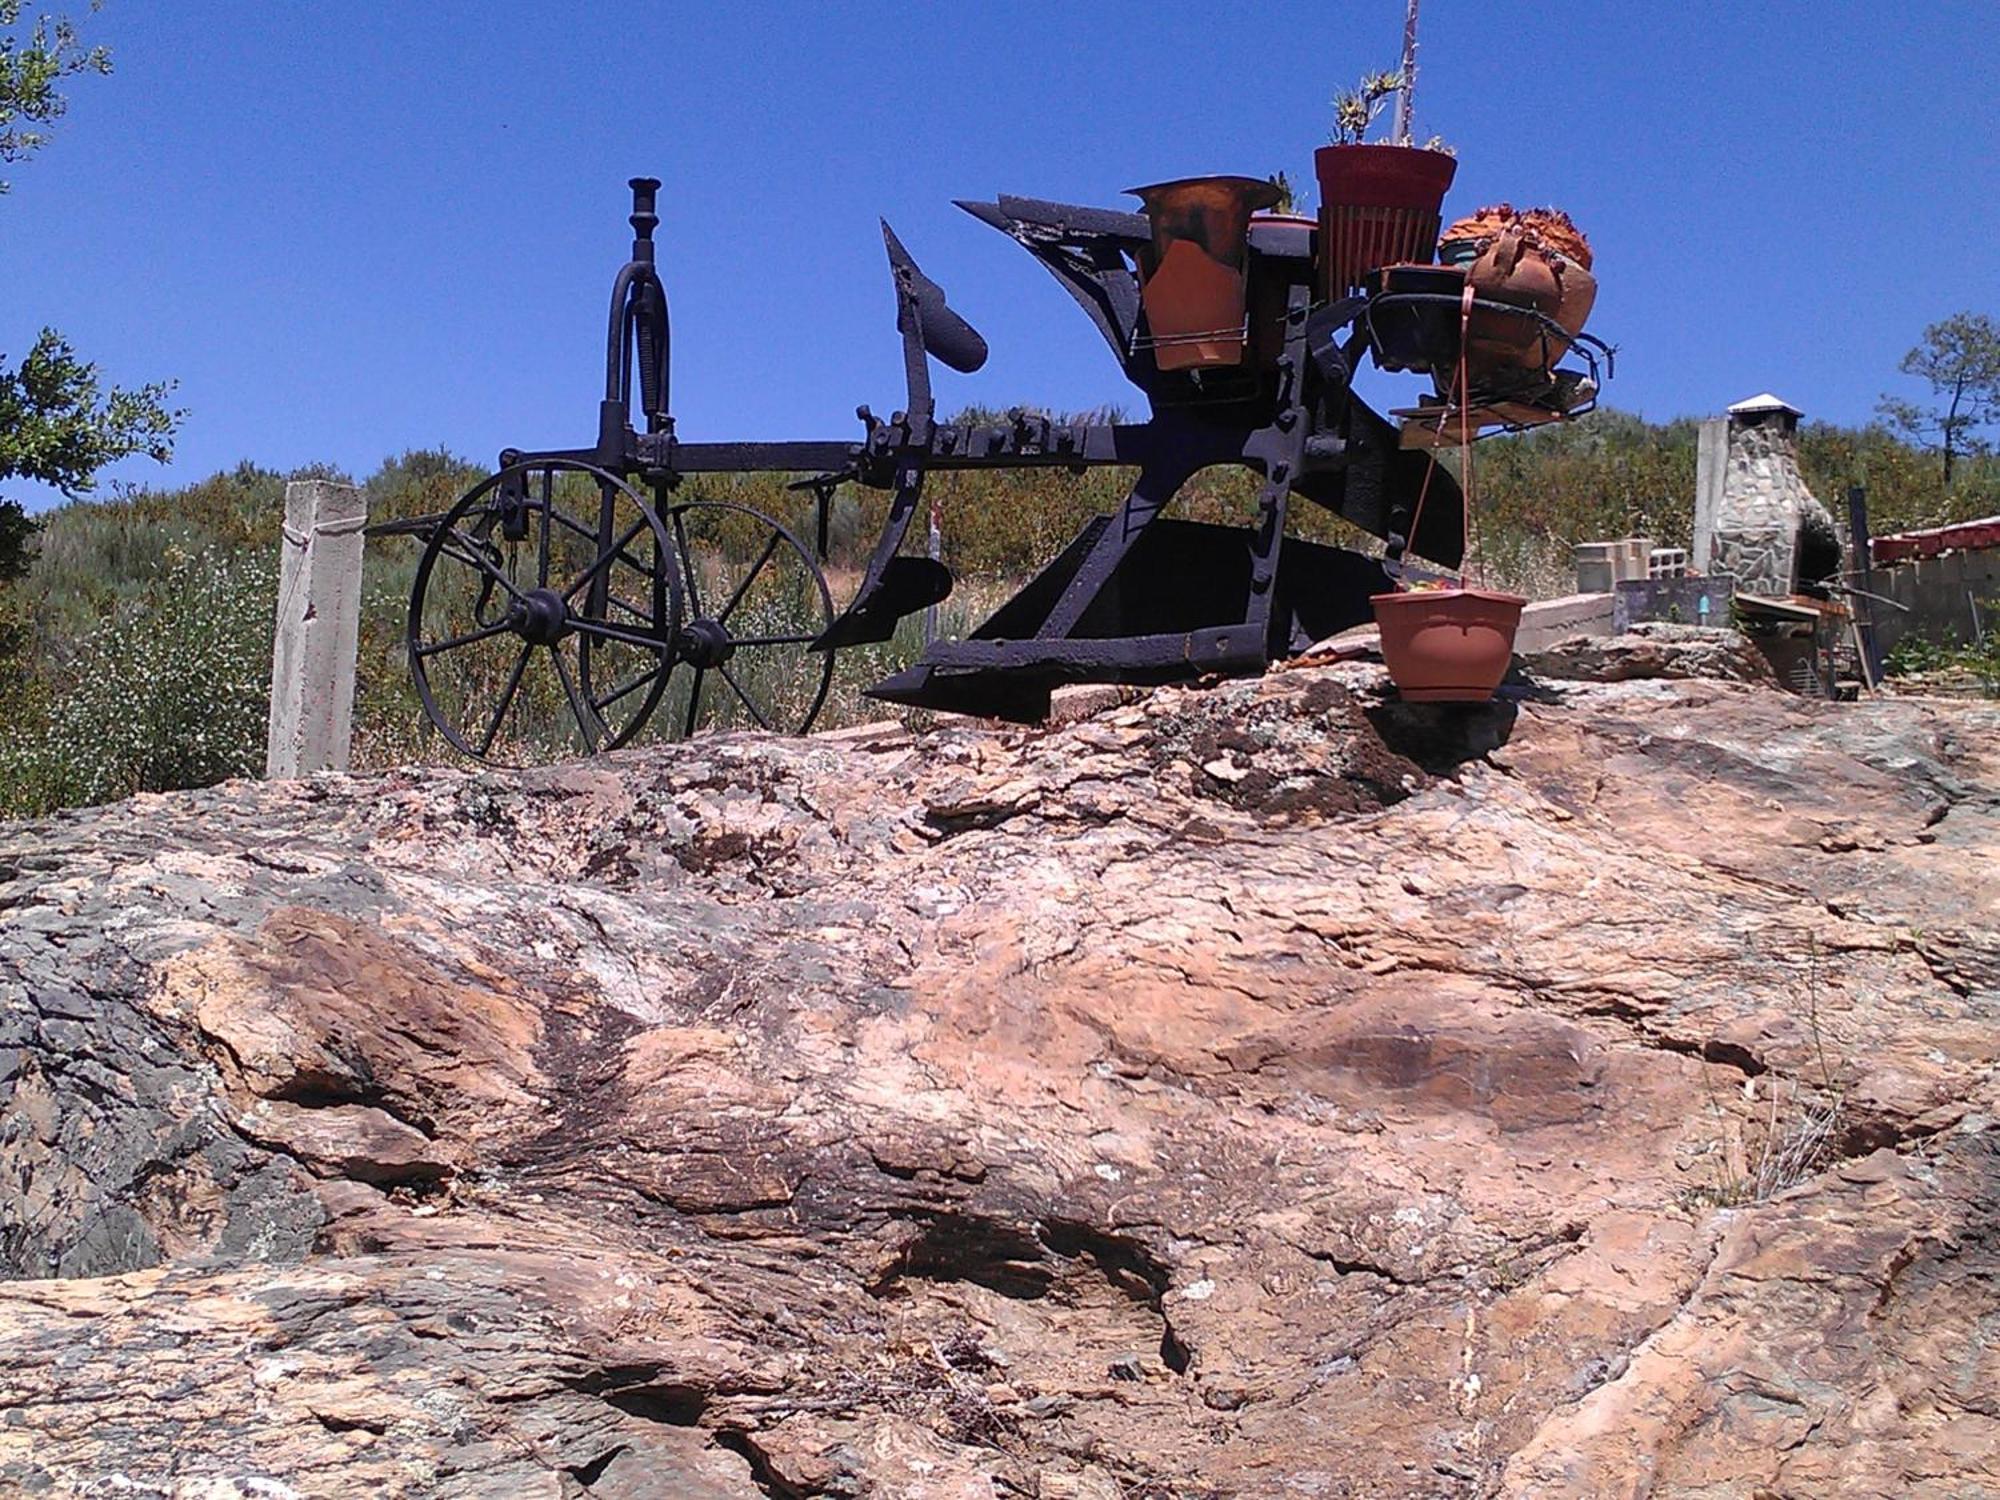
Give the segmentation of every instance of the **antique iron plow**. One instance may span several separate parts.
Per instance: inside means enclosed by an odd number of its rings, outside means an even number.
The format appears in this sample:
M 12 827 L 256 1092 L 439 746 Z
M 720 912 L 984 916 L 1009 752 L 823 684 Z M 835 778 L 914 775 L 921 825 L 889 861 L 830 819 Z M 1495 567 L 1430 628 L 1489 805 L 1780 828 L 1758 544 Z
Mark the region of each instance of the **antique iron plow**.
M 907 399 L 886 421 L 863 407 L 854 441 L 683 442 L 671 416 L 669 306 L 654 264 L 657 181 L 632 180 L 633 253 L 613 285 L 596 438 L 581 448 L 503 451 L 499 468 L 447 512 L 375 528 L 422 538 L 409 615 L 408 656 L 425 713 L 457 749 L 488 760 L 508 754 L 512 717 L 537 700 L 571 727 L 571 747 L 592 753 L 626 743 L 658 712 L 681 735 L 729 715 L 769 729 L 804 731 L 824 704 L 837 649 L 891 639 L 898 620 L 947 597 L 954 578 L 940 563 L 901 551 L 927 476 L 938 471 L 1125 466 L 1138 472 L 1122 505 L 1097 519 L 965 640 L 932 642 L 919 661 L 868 690 L 882 700 L 1032 722 L 1046 715 L 1053 687 L 1072 681 L 1146 682 L 1254 673 L 1369 615 L 1368 595 L 1386 590 L 1406 548 L 1448 568 L 1460 562 L 1463 505 L 1456 482 L 1350 390 L 1357 362 L 1395 330 L 1394 369 L 1446 367 L 1453 326 L 1391 290 L 1315 302 L 1311 222 L 1264 217 L 1237 231 L 1243 306 L 1234 328 L 1162 334 L 1146 288 L 1164 266 L 1157 223 L 1142 215 L 1010 197 L 958 205 L 1017 241 L 1055 276 L 1097 327 L 1152 411 L 1144 423 L 1068 423 L 1021 411 L 996 426 L 938 421 L 929 361 L 969 374 L 985 363 L 986 344 L 883 224 L 904 353 Z M 823 574 L 831 497 L 846 482 L 888 491 L 887 519 L 853 599 L 837 613 Z M 818 502 L 816 547 L 751 508 L 695 493 L 700 475 L 790 473 Z M 1245 529 L 1197 523 L 1165 514 L 1193 474 L 1229 464 L 1259 475 L 1254 523 Z M 1287 509 L 1297 495 L 1387 542 L 1385 560 L 1286 536 Z M 1540 317 L 1499 303 L 1479 303 L 1489 313 Z

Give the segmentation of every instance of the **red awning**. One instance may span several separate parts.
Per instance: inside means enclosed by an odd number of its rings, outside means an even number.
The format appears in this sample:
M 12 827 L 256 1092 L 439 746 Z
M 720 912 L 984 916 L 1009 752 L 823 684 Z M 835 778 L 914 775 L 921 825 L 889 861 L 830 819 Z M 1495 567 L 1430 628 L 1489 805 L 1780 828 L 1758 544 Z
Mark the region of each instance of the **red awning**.
M 2000 547 L 2000 515 L 1944 527 L 1906 532 L 1872 538 L 1871 559 L 1876 564 L 1889 564 L 1933 557 L 1947 550 L 1975 550 Z

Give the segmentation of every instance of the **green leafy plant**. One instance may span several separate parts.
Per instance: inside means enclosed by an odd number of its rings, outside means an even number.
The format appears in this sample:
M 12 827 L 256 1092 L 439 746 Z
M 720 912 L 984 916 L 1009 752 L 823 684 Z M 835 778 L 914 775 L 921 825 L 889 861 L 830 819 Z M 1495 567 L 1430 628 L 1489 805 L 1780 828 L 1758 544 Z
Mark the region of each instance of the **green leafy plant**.
M 90 492 L 101 469 L 123 458 L 142 454 L 166 463 L 183 413 L 165 405 L 172 384 L 158 381 L 132 389 L 103 388 L 96 366 L 80 359 L 58 333 L 46 328 L 13 370 L 0 358 L 0 482 L 20 478 L 53 486 L 69 497 Z M 23 32 L 21 0 L 0 0 L 0 168 L 26 160 L 48 143 L 49 129 L 67 110 L 61 83 L 78 75 L 110 73 L 109 50 L 83 44 L 72 21 L 61 15 L 41 15 Z M 0 582 L 22 573 L 36 528 L 19 501 L 0 497 Z M 0 178 L 0 196 L 9 184 Z
M 50 136 L 45 128 L 63 116 L 67 102 L 57 86 L 62 80 L 80 74 L 107 74 L 112 70 L 108 48 L 83 46 L 73 23 L 63 16 L 40 16 L 25 36 L 14 33 L 22 12 L 21 0 L 0 0 L 0 164 L 21 161 L 45 145 Z M 0 179 L 0 194 L 10 186 Z
M 1405 77 L 1401 71 L 1365 74 L 1353 89 L 1337 93 L 1332 102 L 1334 110 L 1334 127 L 1331 139 L 1334 144 L 1360 145 L 1390 97 L 1405 86 Z

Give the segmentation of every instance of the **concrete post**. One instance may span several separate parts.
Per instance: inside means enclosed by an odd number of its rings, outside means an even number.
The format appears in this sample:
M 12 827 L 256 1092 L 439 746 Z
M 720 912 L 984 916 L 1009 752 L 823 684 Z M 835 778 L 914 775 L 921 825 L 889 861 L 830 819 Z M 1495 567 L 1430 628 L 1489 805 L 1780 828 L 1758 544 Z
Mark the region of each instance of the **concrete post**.
M 1690 565 L 1694 574 L 1705 577 L 1710 573 L 1715 530 L 1723 495 L 1728 456 L 1728 418 L 1715 418 L 1702 421 L 1698 433 L 1697 476 Z
M 312 479 L 287 484 L 267 742 L 266 777 L 293 777 L 324 769 L 345 770 L 349 764 L 366 507 L 364 493 L 352 485 Z

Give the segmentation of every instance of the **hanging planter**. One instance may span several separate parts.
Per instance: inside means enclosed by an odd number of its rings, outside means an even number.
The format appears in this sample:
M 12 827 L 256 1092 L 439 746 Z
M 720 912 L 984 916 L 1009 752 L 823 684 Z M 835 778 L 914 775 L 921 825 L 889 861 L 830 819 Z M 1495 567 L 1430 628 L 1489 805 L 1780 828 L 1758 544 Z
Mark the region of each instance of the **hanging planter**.
M 1404 700 L 1420 702 L 1488 702 L 1508 672 L 1525 598 L 1513 594 L 1454 586 L 1372 596 L 1385 666 Z
M 1589 242 L 1566 213 L 1550 207 L 1516 211 L 1510 203 L 1483 207 L 1446 228 L 1439 250 L 1441 260 L 1465 264 L 1467 277 L 1481 299 L 1526 308 L 1548 317 L 1567 335 L 1582 332 L 1598 292 Z M 1484 312 L 1474 315 L 1467 335 L 1474 383 L 1484 383 L 1508 371 L 1527 371 L 1546 381 L 1570 346 L 1569 339 L 1553 337 L 1531 320 Z
M 1527 601 L 1523 596 L 1457 584 L 1371 596 L 1382 653 L 1388 672 L 1405 700 L 1419 702 L 1489 702 L 1509 670 L 1521 615 Z M 1454 374 L 1459 411 L 1464 559 L 1472 557 L 1471 519 L 1473 503 L 1471 436 L 1462 416 L 1470 405 L 1468 331 L 1473 315 L 1473 298 L 1462 293 L 1459 308 L 1459 350 Z M 1408 535 L 1419 535 L 1427 484 L 1410 519 Z M 1469 280 L 1465 271 L 1438 271 Z M 1400 561 L 1400 548 L 1392 548 L 1392 557 Z

